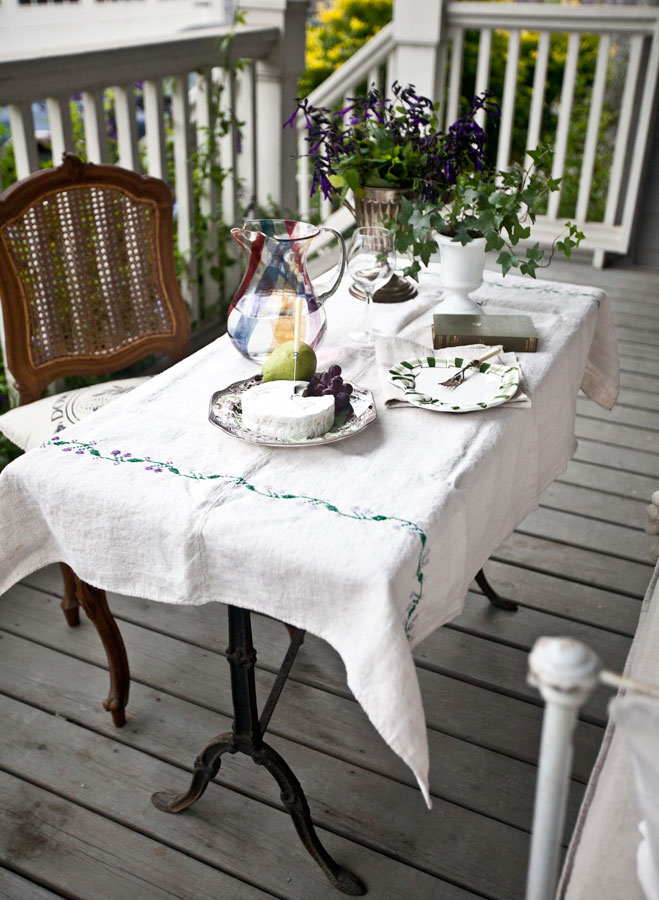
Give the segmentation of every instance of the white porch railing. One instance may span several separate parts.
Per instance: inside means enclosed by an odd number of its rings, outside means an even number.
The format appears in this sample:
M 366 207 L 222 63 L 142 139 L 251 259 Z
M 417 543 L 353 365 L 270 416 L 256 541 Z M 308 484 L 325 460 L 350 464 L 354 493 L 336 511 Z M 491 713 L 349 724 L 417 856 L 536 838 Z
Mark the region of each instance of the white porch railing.
M 277 3 L 249 0 L 241 5 L 249 25 L 238 29 L 227 48 L 224 43 L 230 28 L 206 29 L 124 46 L 107 46 L 38 57 L 29 56 L 0 60 L 0 107 L 7 105 L 18 179 L 40 168 L 31 103 L 46 101 L 54 163 L 58 163 L 64 151 L 75 150 L 70 108 L 71 95 L 79 95 L 86 156 L 92 162 L 108 162 L 108 117 L 104 107 L 105 91 L 112 90 L 119 165 L 169 180 L 176 199 L 177 246 L 185 265 L 181 285 L 194 321 L 200 318 L 199 281 L 212 290 L 211 266 L 216 265 L 217 229 L 207 228 L 207 253 L 199 254 L 204 270 L 199 278 L 195 237 L 195 202 L 192 172 L 194 153 L 213 124 L 213 88 L 222 78 L 226 81 L 221 103 L 232 107 L 241 123 L 240 138 L 235 130 L 218 140 L 217 160 L 240 178 L 225 178 L 220 197 L 211 177 L 204 173 L 200 187 L 200 213 L 208 219 L 220 211 L 227 226 L 237 223 L 240 205 L 274 202 L 289 210 L 296 207 L 294 165 L 288 162 L 295 153 L 295 136 L 281 130 L 295 99 L 297 80 L 304 64 L 304 36 L 306 0 L 281 0 Z M 168 171 L 164 108 L 166 83 L 171 112 L 172 178 Z M 142 82 L 145 134 L 138 140 L 135 82 Z M 247 62 L 238 74 L 227 70 L 239 58 Z
M 417 90 L 439 102 L 440 121 L 447 127 L 457 118 L 465 60 L 464 49 L 466 32 L 479 32 L 474 94 L 490 87 L 493 34 L 504 32 L 507 38 L 507 54 L 502 96 L 498 97 L 502 110 L 495 161 L 501 169 L 510 165 L 522 36 L 537 34 L 537 47 L 531 103 L 526 128 L 526 149 L 534 149 L 538 143 L 545 106 L 545 88 L 552 36 L 560 32 L 568 37 L 554 140 L 553 177 L 562 178 L 566 172 L 569 130 L 574 118 L 574 95 L 582 36 L 598 35 L 597 59 L 590 94 L 585 141 L 579 167 L 578 197 L 569 217 L 587 234 L 583 247 L 594 251 L 594 264 L 601 267 L 605 250 L 623 254 L 628 252 L 657 91 L 659 64 L 659 11 L 650 7 L 498 3 L 436 0 L 432 4 L 419 0 L 398 1 L 394 10 L 394 20 L 310 95 L 312 105 L 332 107 L 353 94 L 362 83 L 390 86 L 394 80 L 416 84 Z M 626 64 L 618 63 L 614 76 L 623 82 L 615 135 L 606 137 L 613 142 L 613 155 L 606 192 L 605 210 L 601 221 L 589 220 L 588 213 L 606 88 L 611 79 L 611 55 L 614 45 L 626 47 Z M 550 243 L 566 217 L 559 218 L 560 191 L 552 195 L 546 214 L 538 219 L 533 238 Z M 303 158 L 299 164 L 298 177 L 301 215 L 309 215 L 309 162 Z M 303 122 L 299 122 L 298 153 L 306 153 Z M 324 220 L 331 211 L 329 202 L 321 201 L 321 216 Z

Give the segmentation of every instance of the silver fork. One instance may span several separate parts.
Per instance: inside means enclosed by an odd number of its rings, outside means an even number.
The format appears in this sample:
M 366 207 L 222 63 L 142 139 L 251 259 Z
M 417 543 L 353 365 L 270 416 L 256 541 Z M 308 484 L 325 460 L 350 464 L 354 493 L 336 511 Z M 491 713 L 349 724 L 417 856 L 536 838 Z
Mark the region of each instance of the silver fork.
M 498 354 L 503 350 L 503 346 L 498 346 L 475 359 L 472 360 L 459 371 L 444 382 L 440 382 L 440 386 L 443 386 L 452 389 L 462 384 L 465 379 L 467 371 L 472 368 L 477 368 L 486 360 Z

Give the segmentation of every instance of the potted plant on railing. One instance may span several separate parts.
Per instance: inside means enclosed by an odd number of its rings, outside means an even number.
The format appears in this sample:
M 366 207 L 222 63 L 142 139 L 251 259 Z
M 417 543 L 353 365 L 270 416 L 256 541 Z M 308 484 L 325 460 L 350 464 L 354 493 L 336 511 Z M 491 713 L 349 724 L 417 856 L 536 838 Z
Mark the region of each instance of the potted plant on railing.
M 497 250 L 504 276 L 513 266 L 533 277 L 537 268 L 548 265 L 556 250 L 568 257 L 584 237 L 574 224 L 567 222 L 565 237 L 555 240 L 548 258 L 538 244 L 526 248 L 523 257 L 514 252 L 519 242 L 530 237 L 530 226 L 550 192 L 558 189 L 559 181 L 546 176 L 541 169 L 549 154 L 545 148 L 531 152 L 532 166 L 526 170 L 517 163 L 504 172 L 491 168 L 486 155 L 486 132 L 475 119 L 479 110 L 496 119 L 500 110 L 488 91 L 474 98 L 471 107 L 444 132 L 439 129 L 435 106 L 429 98 L 418 95 L 413 87 L 393 84 L 394 101 L 374 89 L 362 97 L 352 98 L 346 107 L 337 111 L 314 107 L 306 99 L 299 100 L 295 111 L 285 124 L 292 126 L 298 113 L 304 114 L 313 173 L 310 195 L 320 190 L 327 199 L 337 198 L 348 205 L 346 197 L 351 189 L 355 199 L 354 210 L 358 225 L 386 224 L 394 231 L 397 250 L 414 258 L 403 273 L 417 279 L 422 264 L 428 265 L 431 255 L 440 247 L 446 312 L 472 312 L 481 310 L 467 295 L 481 284 L 486 251 Z M 396 299 L 408 299 L 400 289 L 392 289 Z
M 304 115 L 309 156 L 313 166 L 310 196 L 320 191 L 326 199 L 341 201 L 354 213 L 358 226 L 378 225 L 395 220 L 403 198 L 416 198 L 432 207 L 441 200 L 446 187 L 460 171 L 479 171 L 486 168 L 485 133 L 475 120 L 477 110 L 484 109 L 489 115 L 497 115 L 498 108 L 487 93 L 475 99 L 471 109 L 444 134 L 439 127 L 435 107 L 430 99 L 417 94 L 412 84 L 404 87 L 395 82 L 392 87 L 393 99 L 386 98 L 379 90 L 371 89 L 363 96 L 353 97 L 341 111 L 312 106 L 306 98 L 298 101 L 296 109 L 285 125 L 292 127 L 298 114 Z M 416 293 L 409 283 L 398 281 L 388 285 L 375 295 L 378 300 L 406 299 Z M 354 195 L 354 208 L 346 198 L 350 190 Z

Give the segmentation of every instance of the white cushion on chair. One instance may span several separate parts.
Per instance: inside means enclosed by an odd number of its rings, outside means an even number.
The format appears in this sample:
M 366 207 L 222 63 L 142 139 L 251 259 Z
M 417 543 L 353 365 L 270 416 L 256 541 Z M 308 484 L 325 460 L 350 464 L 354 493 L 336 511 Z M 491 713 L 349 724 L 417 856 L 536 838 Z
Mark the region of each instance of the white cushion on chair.
M 148 380 L 149 375 L 98 384 L 50 396 L 26 405 L 15 408 L 0 416 L 0 430 L 11 441 L 25 451 L 32 449 L 70 425 L 75 424 L 109 403 Z

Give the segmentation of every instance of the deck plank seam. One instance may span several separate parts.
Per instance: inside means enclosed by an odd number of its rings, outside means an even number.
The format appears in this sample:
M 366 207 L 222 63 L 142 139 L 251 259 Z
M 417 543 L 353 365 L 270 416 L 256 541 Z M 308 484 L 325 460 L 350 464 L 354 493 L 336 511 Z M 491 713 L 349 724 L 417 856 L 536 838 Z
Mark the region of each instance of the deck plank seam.
M 0 762 L 0 771 L 5 773 L 50 795 L 61 799 L 102 818 L 185 855 L 213 869 L 267 893 L 277 900 L 289 900 L 284 895 L 274 894 L 257 882 L 249 880 L 231 870 L 218 865 L 160 836 L 156 833 L 102 809 L 100 805 L 74 798 L 63 791 L 58 791 L 35 778 L 20 773 L 17 769 Z M 337 828 L 312 813 L 312 820 L 316 828 L 425 874 L 447 884 L 453 884 L 484 900 L 489 900 L 490 895 L 481 893 L 468 883 L 455 880 L 427 866 L 413 862 L 403 854 L 385 850 L 376 843 Z M 207 790 L 220 791 L 226 789 L 237 795 L 266 806 L 288 816 L 285 807 L 264 795 L 215 779 L 209 783 Z M 432 797 L 443 803 L 469 812 L 500 824 L 521 834 L 530 835 L 529 830 L 444 798 L 436 793 Z M 123 745 L 148 758 L 152 758 L 178 769 L 188 777 L 192 774 L 192 767 L 187 767 L 161 756 L 119 741 Z M 67 718 L 74 726 L 109 739 L 108 734 Z M 392 780 L 415 791 L 417 786 L 393 779 Z M 24 704 L 33 708 L 42 709 L 30 703 Z M 383 778 L 388 776 L 373 772 Z
M 127 829 L 174 851 L 185 855 L 199 863 L 233 878 L 237 881 L 255 888 L 271 896 L 276 900 L 290 900 L 286 896 L 278 893 L 273 893 L 271 888 L 265 888 L 259 884 L 220 866 L 187 849 L 184 850 L 171 841 L 163 838 L 148 830 L 140 827 L 106 811 L 102 811 L 91 803 L 86 803 L 79 799 L 68 796 L 65 792 L 57 791 L 50 787 L 46 786 L 37 779 L 29 777 L 0 762 L 0 771 L 15 778 L 24 784 L 28 784 L 49 795 L 63 800 L 117 825 Z M 210 782 L 209 788 L 229 787 L 229 785 L 221 785 L 215 782 Z M 79 900 L 75 896 L 71 895 L 74 900 Z

